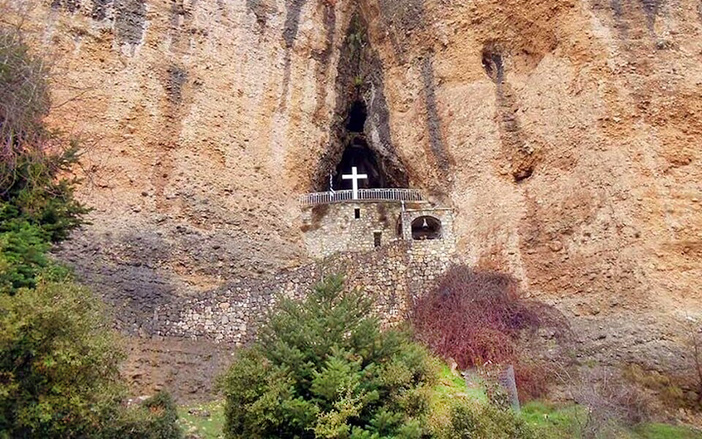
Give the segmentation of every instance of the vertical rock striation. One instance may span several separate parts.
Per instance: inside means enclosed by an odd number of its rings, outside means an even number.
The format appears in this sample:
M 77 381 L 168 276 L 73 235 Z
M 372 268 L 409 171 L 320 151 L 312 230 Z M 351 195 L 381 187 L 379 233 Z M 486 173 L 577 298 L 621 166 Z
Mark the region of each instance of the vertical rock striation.
M 555 0 L 492 0 L 477 3 L 453 0 L 250 0 L 239 2 L 97 0 L 59 3 L 35 10 L 31 23 L 38 44 L 50 45 L 60 54 L 56 84 L 55 125 L 80 131 L 89 147 L 82 197 L 95 209 L 91 224 L 61 253 L 115 302 L 148 316 L 148 302 L 212 291 L 227 279 L 268 275 L 308 262 L 302 243 L 297 195 L 312 189 L 322 189 L 344 153 L 347 118 L 355 101 L 362 101 L 368 114 L 361 134 L 394 184 L 419 188 L 455 208 L 459 253 L 463 262 L 513 273 L 532 294 L 559 306 L 579 330 L 583 357 L 613 362 L 634 360 L 660 369 L 690 360 L 679 355 L 684 336 L 680 321 L 686 316 L 702 316 L 702 297 L 696 283 L 702 274 L 702 171 L 700 147 L 702 140 L 702 24 L 699 0 Z

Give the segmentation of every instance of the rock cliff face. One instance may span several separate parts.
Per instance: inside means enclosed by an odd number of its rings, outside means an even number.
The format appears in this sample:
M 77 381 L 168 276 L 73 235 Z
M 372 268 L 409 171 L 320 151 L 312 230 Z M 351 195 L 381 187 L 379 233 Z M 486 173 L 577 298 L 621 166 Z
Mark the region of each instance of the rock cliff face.
M 62 253 L 113 302 L 131 301 L 135 313 L 178 295 L 196 295 L 234 277 L 257 277 L 306 262 L 297 196 L 307 191 L 324 190 L 354 130 L 380 166 L 388 185 L 421 188 L 438 203 L 455 208 L 459 258 L 472 265 L 515 274 L 530 294 L 557 305 L 571 320 L 581 339 L 581 356 L 604 361 L 634 361 L 658 368 L 681 366 L 686 317 L 702 316 L 702 148 L 702 3 L 698 0 L 121 0 L 55 0 L 34 10 L 30 24 L 38 45 L 58 53 L 54 124 L 81 134 L 88 148 L 83 200 L 95 208 L 91 223 Z M 349 128 L 354 110 L 363 113 L 361 127 Z

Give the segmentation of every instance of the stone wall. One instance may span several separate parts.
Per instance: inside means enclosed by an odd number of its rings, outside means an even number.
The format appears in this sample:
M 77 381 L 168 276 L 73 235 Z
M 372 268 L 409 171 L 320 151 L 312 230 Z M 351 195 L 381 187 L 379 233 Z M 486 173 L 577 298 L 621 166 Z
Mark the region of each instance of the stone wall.
M 303 232 L 305 232 L 305 242 L 309 255 L 314 258 L 323 258 L 344 251 L 369 251 L 375 249 L 375 234 L 380 233 L 381 244 L 395 241 L 402 238 L 398 233 L 398 228 L 402 206 L 398 203 L 344 203 L 319 206 L 305 209 L 303 213 Z
M 448 242 L 439 244 L 439 247 L 449 249 L 451 254 L 455 249 L 455 237 L 453 229 L 453 209 L 433 208 L 420 203 L 407 203 L 404 209 L 400 203 L 380 202 L 361 202 L 324 205 L 304 209 L 302 230 L 305 234 L 305 242 L 309 255 L 313 258 L 320 259 L 344 252 L 365 252 L 390 243 L 403 240 L 412 240 L 412 223 L 417 217 L 430 216 L 438 219 L 442 225 L 442 239 Z
M 264 280 L 239 280 L 217 290 L 192 298 L 184 298 L 159 306 L 154 312 L 154 317 L 148 325 L 140 327 L 142 336 L 172 336 L 196 339 L 207 339 L 239 345 L 248 341 L 255 335 L 256 329 L 265 319 L 267 313 L 275 304 L 279 297 L 303 298 L 312 286 L 325 276 L 337 273 L 345 274 L 348 288 L 360 288 L 376 299 L 378 313 L 386 323 L 400 322 L 407 314 L 414 298 L 433 285 L 450 264 L 454 246 L 453 241 L 433 240 L 429 241 L 397 241 L 368 252 L 342 253 L 318 263 L 310 264 L 297 269 L 288 271 Z

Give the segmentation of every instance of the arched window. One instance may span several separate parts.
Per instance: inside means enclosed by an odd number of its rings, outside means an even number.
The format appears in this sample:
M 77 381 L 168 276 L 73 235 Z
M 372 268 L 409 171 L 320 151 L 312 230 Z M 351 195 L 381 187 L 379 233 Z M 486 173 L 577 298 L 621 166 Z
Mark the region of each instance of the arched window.
M 440 219 L 430 216 L 421 216 L 412 221 L 412 236 L 413 240 L 425 240 L 442 239 L 442 227 Z

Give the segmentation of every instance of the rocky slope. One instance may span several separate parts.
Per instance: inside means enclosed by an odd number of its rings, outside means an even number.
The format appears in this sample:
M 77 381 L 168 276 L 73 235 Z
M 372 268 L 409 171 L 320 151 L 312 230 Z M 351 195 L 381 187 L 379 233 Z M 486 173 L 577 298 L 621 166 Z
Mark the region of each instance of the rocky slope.
M 459 252 L 465 263 L 515 274 L 530 294 L 557 305 L 574 323 L 584 359 L 639 362 L 653 368 L 683 370 L 689 318 L 702 317 L 702 293 L 697 282 L 702 272 L 702 4 L 699 0 L 244 0 L 56 0 L 33 9 L 29 29 L 39 47 L 57 54 L 53 123 L 81 135 L 87 147 L 82 199 L 95 208 L 91 223 L 62 253 L 113 302 L 131 301 L 135 313 L 177 295 L 190 295 L 215 288 L 228 278 L 262 276 L 309 261 L 303 244 L 297 195 L 322 189 L 343 154 L 347 116 L 354 102 L 363 102 L 367 116 L 363 130 L 369 147 L 377 156 L 390 184 L 424 189 L 438 203 L 455 207 Z

